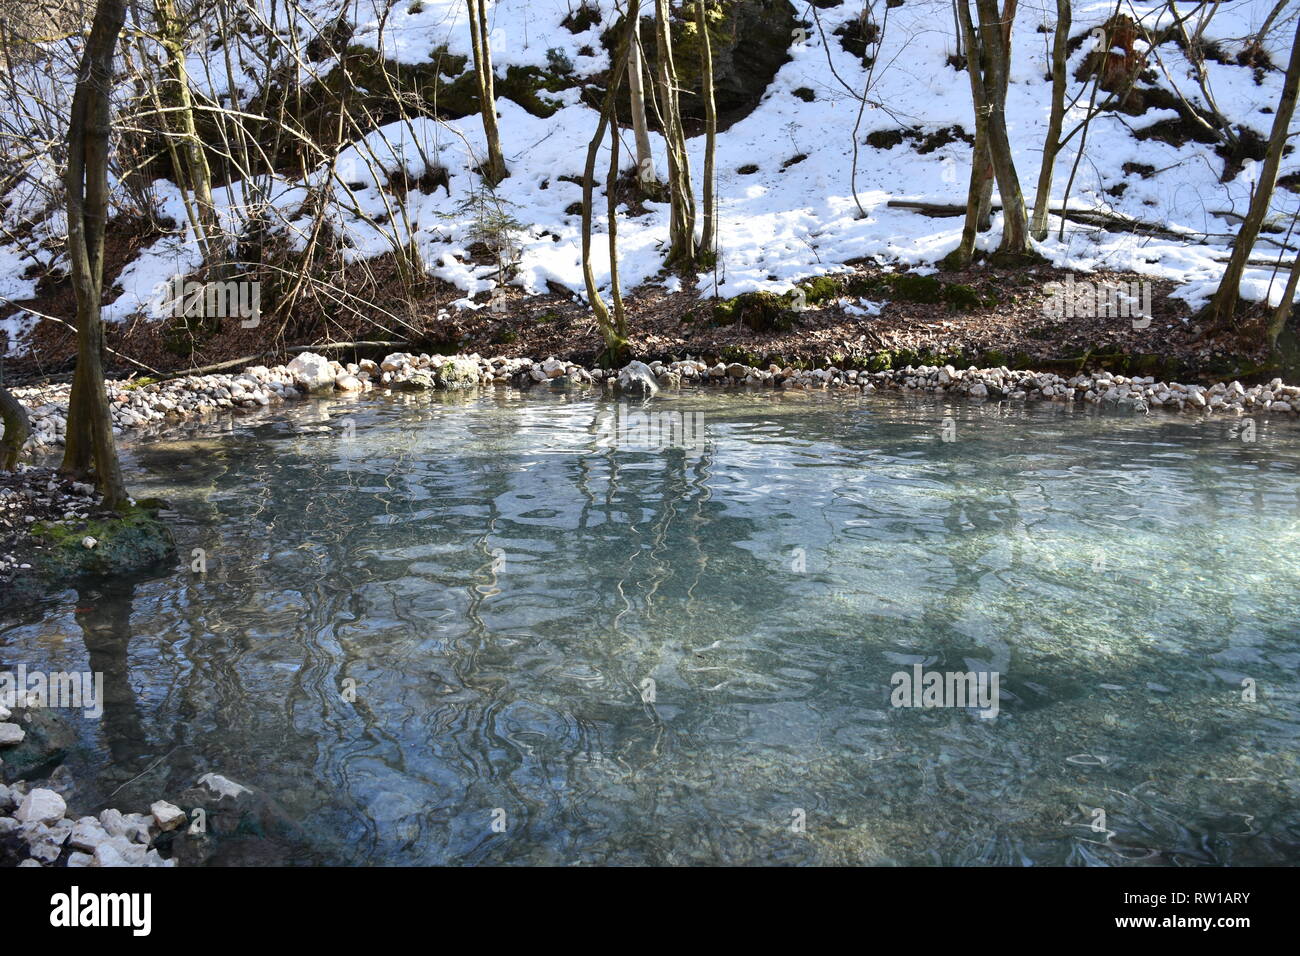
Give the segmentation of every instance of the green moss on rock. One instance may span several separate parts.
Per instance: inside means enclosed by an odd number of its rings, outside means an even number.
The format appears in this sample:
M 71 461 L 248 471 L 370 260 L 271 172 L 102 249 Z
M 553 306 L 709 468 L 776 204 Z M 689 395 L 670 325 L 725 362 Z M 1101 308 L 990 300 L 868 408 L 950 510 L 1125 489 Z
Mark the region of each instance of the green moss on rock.
M 804 292 L 806 302 L 810 305 L 818 305 L 826 303 L 838 298 L 842 295 L 843 284 L 841 280 L 831 276 L 819 276 L 801 283 L 800 287 Z
M 869 371 L 876 372 L 885 371 L 892 368 L 892 356 L 890 352 L 886 350 L 880 350 L 868 359 L 866 364 Z
M 435 380 L 438 388 L 447 389 L 459 389 L 473 387 L 479 383 L 479 369 L 477 363 L 467 359 L 453 359 L 444 363 L 437 369 Z
M 953 283 L 945 286 L 943 290 L 944 301 L 954 308 L 961 310 L 968 310 L 983 307 L 986 303 L 971 285 Z
M 756 332 L 789 331 L 797 323 L 796 297 L 794 293 L 778 294 L 768 291 L 756 291 L 743 294 L 732 299 L 720 301 L 714 306 L 714 322 L 719 325 L 729 325 L 738 321 Z
M 935 276 L 905 272 L 854 276 L 842 283 L 843 292 L 860 297 L 885 296 L 893 300 L 926 304 L 945 304 L 956 310 L 967 310 L 986 307 L 996 304 L 996 300 L 983 298 L 972 286 L 958 283 L 946 283 Z
M 713 62 L 715 104 L 722 129 L 753 111 L 768 91 L 780 67 L 790 59 L 790 47 L 798 21 L 795 5 L 785 0 L 707 0 L 705 14 Z M 686 5 L 671 21 L 674 66 L 682 89 L 681 110 L 687 120 L 701 120 L 704 114 L 703 98 L 693 94 L 701 89 L 701 45 L 694 4 Z M 653 16 L 645 16 L 640 29 L 649 75 L 654 76 L 656 67 L 655 30 Z M 613 51 L 622 32 L 623 20 L 621 16 L 602 33 L 602 42 L 607 51 Z M 628 99 L 625 93 L 620 96 L 619 117 L 628 117 Z
M 42 549 L 36 558 L 38 571 L 42 576 L 60 579 L 86 574 L 115 575 L 143 570 L 174 558 L 176 549 L 171 530 L 152 510 L 136 505 L 115 516 L 57 523 L 40 521 L 31 527 L 32 538 Z M 88 548 L 83 542 L 88 538 L 94 538 L 94 545 Z
M 941 282 L 933 276 L 924 276 L 911 273 L 890 274 L 888 284 L 895 297 L 910 302 L 936 304 L 943 300 L 943 291 Z

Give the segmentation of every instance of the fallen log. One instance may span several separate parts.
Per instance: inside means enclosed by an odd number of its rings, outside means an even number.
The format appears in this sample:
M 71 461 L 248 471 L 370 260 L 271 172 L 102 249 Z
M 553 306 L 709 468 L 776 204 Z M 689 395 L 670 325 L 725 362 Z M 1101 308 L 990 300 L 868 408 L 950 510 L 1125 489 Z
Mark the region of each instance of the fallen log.
M 270 350 L 206 366 L 179 370 L 157 376 L 158 382 L 191 376 L 199 376 L 224 371 L 231 368 L 256 364 L 284 353 L 293 354 L 309 352 L 324 352 L 363 348 L 411 348 L 413 343 L 400 341 L 357 341 L 353 342 L 323 343 L 287 347 L 277 350 Z
M 413 343 L 406 341 L 357 341 L 353 342 L 327 343 L 312 345 L 306 345 L 289 347 L 285 351 L 291 353 L 329 351 L 337 351 L 362 348 L 408 348 L 413 347 Z
M 1117 228 L 1121 231 L 1157 235 L 1185 240 L 1206 238 L 1208 234 L 1189 231 L 1176 231 L 1160 224 L 1143 221 L 1117 215 L 1088 210 L 1069 210 L 1051 209 L 1050 213 L 1083 224 L 1106 228 Z M 966 206 L 962 204 L 950 204 L 897 200 L 889 200 L 886 205 L 895 208 L 910 209 L 934 218 L 946 218 L 966 215 Z M 992 209 L 1001 209 L 1000 203 L 994 203 Z
M 226 370 L 238 366 L 245 366 L 253 364 L 277 353 L 273 352 L 263 352 L 206 366 L 179 370 L 163 374 L 157 377 L 156 381 L 166 381 L 191 376 L 200 376 Z

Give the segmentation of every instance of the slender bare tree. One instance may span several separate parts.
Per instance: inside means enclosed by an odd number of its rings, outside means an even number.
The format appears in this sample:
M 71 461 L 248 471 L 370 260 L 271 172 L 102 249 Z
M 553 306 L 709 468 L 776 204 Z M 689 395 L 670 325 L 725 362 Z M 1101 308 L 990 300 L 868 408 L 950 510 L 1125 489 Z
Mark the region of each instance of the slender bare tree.
M 702 194 L 703 222 L 700 249 L 700 255 L 711 262 L 715 256 L 717 213 L 717 200 L 715 194 L 715 178 L 717 123 L 711 43 L 708 31 L 705 0 L 696 0 L 696 17 L 700 38 L 701 78 L 701 95 L 704 104 L 706 137 Z
M 1198 317 L 1207 331 L 1226 329 L 1234 320 L 1240 294 L 1240 285 L 1246 264 L 1268 212 L 1300 86 L 1300 19 L 1298 19 L 1288 66 L 1260 174 L 1249 209 L 1238 232 L 1228 264 L 1215 295 Z M 1274 341 L 1282 328 L 1271 328 L 1269 333 Z
M 77 306 L 78 357 L 69 404 L 62 471 L 84 478 L 92 469 L 106 508 L 121 510 L 128 500 L 116 451 L 102 363 L 104 336 L 101 311 L 104 237 L 108 208 L 108 163 L 114 54 L 126 15 L 125 0 L 99 0 L 81 60 L 70 113 L 65 181 L 68 225 L 68 250 Z
M 1072 20 L 1071 0 L 1057 0 L 1057 19 L 1054 32 L 1051 60 L 1052 90 L 1048 129 L 1045 137 L 1030 229 L 1031 238 L 1040 242 L 1047 237 L 1050 196 L 1054 175 L 1055 162 L 1061 148 L 1061 136 L 1064 117 L 1067 80 L 1068 43 Z
M 10 391 L 0 384 L 0 421 L 4 427 L 4 434 L 0 444 L 0 470 L 11 471 L 16 467 L 24 445 L 31 433 L 30 421 L 25 408 Z
M 1018 257 L 1028 253 L 1028 226 L 1025 205 L 1006 125 L 1005 108 L 1012 50 L 1011 35 L 1018 0 L 1005 0 L 999 12 L 997 0 L 976 0 L 979 17 L 979 45 L 988 51 L 985 67 L 982 71 L 985 90 L 985 107 L 988 113 L 988 145 L 1004 215 L 1003 234 L 997 254 L 1004 257 Z M 966 8 L 964 0 L 960 7 Z
M 1300 283 L 1300 255 L 1296 255 L 1288 277 L 1288 281 L 1281 300 L 1271 316 L 1270 323 L 1266 331 L 1267 338 L 1270 349 L 1276 349 L 1278 342 L 1292 311 L 1297 288 Z
M 186 192 L 187 211 L 190 192 L 194 199 L 193 224 L 205 263 L 218 266 L 221 253 L 217 220 L 212 191 L 212 176 L 205 152 L 197 131 L 193 102 L 186 64 L 185 42 L 186 32 L 173 0 L 153 0 L 156 37 L 167 53 L 163 68 L 166 80 L 159 105 L 167 107 L 160 118 L 170 134 L 168 140 L 177 186 Z
M 659 196 L 662 188 L 655 167 L 649 134 L 643 81 L 644 61 L 641 44 L 639 22 L 639 18 L 635 22 L 635 33 L 627 73 L 631 115 L 636 149 L 638 185 L 643 196 L 650 197 Z
M 627 27 L 620 39 L 612 61 L 610 76 L 595 133 L 589 143 L 583 177 L 582 222 L 582 264 L 585 287 L 598 326 L 606 343 L 606 357 L 610 364 L 619 364 L 626 353 L 628 338 L 627 321 L 618 278 L 617 255 L 616 199 L 618 167 L 618 132 L 616 120 L 617 96 L 623 80 L 628 71 L 639 15 L 639 0 L 628 0 Z M 608 227 L 612 293 L 615 309 L 612 316 L 597 287 L 591 256 L 595 170 L 598 153 L 608 131 L 611 138 L 611 160 L 606 180 Z
M 668 163 L 668 185 L 670 200 L 669 249 L 665 262 L 670 267 L 689 268 L 695 264 L 697 255 L 695 235 L 696 209 L 680 105 L 678 77 L 673 57 L 671 34 L 671 10 L 668 0 L 655 0 L 656 14 L 656 50 L 658 99 L 660 106 L 660 125 L 665 139 Z
M 997 0 L 975 0 L 978 23 L 971 13 L 969 0 L 956 0 L 957 13 L 965 40 L 976 118 L 976 139 L 972 163 L 972 180 L 968 196 L 967 221 L 960 247 L 948 259 L 949 265 L 964 266 L 972 258 L 975 232 L 986 205 L 987 169 L 991 166 L 1001 200 L 1004 217 L 1003 232 L 995 257 L 1009 264 L 1017 262 L 1030 254 L 1028 242 L 1028 219 L 1005 121 L 1005 106 L 1011 55 L 1011 30 L 1018 0 L 1005 0 L 1000 11 Z
M 990 219 L 994 173 L 988 146 L 987 113 L 982 107 L 984 92 L 982 80 L 982 68 L 977 61 L 981 54 L 980 48 L 976 46 L 966 49 L 966 65 L 974 106 L 974 132 L 972 152 L 972 164 L 962 236 L 958 247 L 944 261 L 949 268 L 964 269 L 973 258 L 975 242 L 978 235 L 991 227 Z M 965 45 L 965 31 L 962 19 L 956 6 L 966 0 L 954 0 L 953 8 L 959 31 L 960 45 Z
M 488 156 L 482 168 L 483 179 L 493 188 L 509 174 L 503 157 L 495 107 L 494 76 L 486 14 L 486 0 L 467 0 L 469 14 L 472 50 L 480 101 L 480 109 L 487 144 Z

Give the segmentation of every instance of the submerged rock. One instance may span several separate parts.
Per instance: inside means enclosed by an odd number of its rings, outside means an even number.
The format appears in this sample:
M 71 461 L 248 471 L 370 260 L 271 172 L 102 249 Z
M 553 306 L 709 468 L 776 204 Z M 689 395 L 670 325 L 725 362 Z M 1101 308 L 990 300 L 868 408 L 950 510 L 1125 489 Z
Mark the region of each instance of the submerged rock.
M 185 812 L 178 807 L 165 801 L 154 802 L 150 809 L 153 818 L 158 827 L 163 831 L 169 831 L 179 826 L 186 818 Z
M 3 766 L 0 770 L 0 779 L 11 782 L 38 779 L 52 772 L 62 764 L 70 748 L 75 745 L 76 732 L 68 718 L 49 707 L 36 707 L 23 710 L 20 740 L 6 747 L 3 753 Z
M 653 396 L 659 391 L 659 387 L 651 370 L 646 364 L 639 361 L 632 361 L 618 372 L 617 385 L 619 391 L 632 395 L 647 397 Z
M 82 817 L 74 826 L 68 839 L 69 846 L 75 850 L 82 851 L 89 854 L 93 854 L 99 845 L 111 839 L 111 834 L 93 817 Z
M 434 377 L 427 372 L 419 370 L 404 370 L 394 374 L 390 384 L 393 389 L 408 391 L 421 391 L 430 390 L 435 387 Z
M 198 781 L 199 785 L 206 788 L 219 799 L 228 797 L 235 800 L 243 794 L 252 794 L 251 790 L 221 775 L 209 772 L 201 776 Z
M 46 577 L 60 579 L 88 573 L 112 575 L 134 572 L 155 566 L 175 556 L 175 542 L 169 527 L 149 509 L 136 505 L 119 514 L 112 514 L 80 521 L 34 523 L 31 528 L 32 538 L 41 548 L 34 561 L 40 574 Z
M 124 814 L 114 809 L 104 810 L 98 818 L 87 815 L 74 819 L 69 816 L 67 803 L 59 792 L 48 787 L 27 789 L 25 784 L 19 783 L 10 786 L 0 785 L 0 866 L 139 867 L 173 867 L 176 860 L 164 858 L 160 851 L 171 852 L 177 834 L 167 834 L 167 840 L 155 846 L 155 841 L 163 832 L 152 817 L 134 813 Z M 177 825 L 183 818 L 180 809 L 160 800 L 154 806 L 154 813 L 161 811 Z M 10 809 L 16 802 L 18 807 L 9 815 Z

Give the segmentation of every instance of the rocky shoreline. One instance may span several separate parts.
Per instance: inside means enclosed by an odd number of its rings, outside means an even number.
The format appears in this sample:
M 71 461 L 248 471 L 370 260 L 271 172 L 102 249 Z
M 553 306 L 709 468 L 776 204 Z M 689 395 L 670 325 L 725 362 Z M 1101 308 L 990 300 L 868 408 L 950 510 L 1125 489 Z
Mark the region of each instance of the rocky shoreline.
M 115 381 L 107 384 L 116 434 L 175 424 L 224 412 L 251 412 L 307 397 L 385 391 L 461 390 L 478 387 L 596 388 L 640 399 L 687 388 L 823 390 L 869 395 L 885 392 L 941 396 L 984 403 L 1044 401 L 1125 407 L 1146 415 L 1158 409 L 1173 413 L 1238 416 L 1261 413 L 1289 417 L 1300 413 L 1300 387 L 1275 380 L 1247 387 L 1236 381 L 1199 385 L 1159 382 L 1152 377 L 1129 377 L 1103 371 L 1071 375 L 993 368 L 959 370 L 950 365 L 873 370 L 838 368 L 757 367 L 738 363 L 708 363 L 690 358 L 675 361 L 631 362 L 620 370 L 589 368 L 553 357 L 541 360 L 470 355 L 448 356 L 394 352 L 379 361 L 339 362 L 314 353 L 301 353 L 285 366 L 252 366 L 239 373 L 180 377 L 160 382 Z M 77 570 L 101 570 L 109 555 L 96 532 L 99 500 L 92 487 L 66 480 L 49 469 L 20 465 L 18 472 L 0 475 L 0 583 L 31 576 L 33 558 Z M 63 445 L 69 384 L 17 387 L 12 392 L 29 410 L 33 430 L 24 451 L 35 456 Z M 157 556 L 158 548 L 138 549 L 141 563 Z
M 342 363 L 306 352 L 282 367 L 253 366 L 240 373 L 182 377 L 157 383 L 111 382 L 108 386 L 115 429 L 121 435 L 130 430 L 228 410 L 261 408 L 315 394 L 356 393 L 385 389 L 413 391 L 495 386 L 535 387 L 593 386 L 642 393 L 696 386 L 856 391 L 865 394 L 889 391 L 931 393 L 982 401 L 1048 401 L 1119 405 L 1147 412 L 1157 408 L 1178 412 L 1240 414 L 1259 412 L 1290 415 L 1300 412 L 1300 388 L 1276 378 L 1266 385 L 1244 386 L 1238 381 L 1199 385 L 1159 382 L 1153 377 L 1130 377 L 1103 371 L 1071 375 L 993 368 L 982 369 L 926 366 L 876 370 L 837 368 L 756 367 L 737 363 L 707 363 L 689 358 L 671 362 L 631 363 L 621 371 L 588 368 L 552 357 L 543 360 L 394 353 L 377 362 Z M 34 451 L 63 445 L 69 384 L 15 388 L 14 395 L 28 407 L 33 425 L 27 448 Z
M 148 814 L 122 812 L 108 808 L 96 816 L 69 817 L 66 801 L 57 791 L 44 788 L 29 788 L 21 781 L 9 786 L 0 784 L 0 865 L 7 863 L 21 867 L 63 866 L 72 867 L 171 867 L 177 865 L 174 859 L 162 856 L 157 845 L 160 835 L 183 824 L 186 816 L 181 809 L 164 801 L 155 801 Z
M 87 867 L 166 867 L 176 865 L 170 853 L 171 834 L 188 821 L 186 812 L 166 801 L 155 801 L 147 813 L 126 813 L 109 808 L 96 815 L 74 816 L 69 813 L 68 800 L 75 800 L 75 783 L 63 759 L 74 733 L 61 715 L 50 709 L 40 695 L 31 696 L 27 690 L 10 688 L 0 695 L 0 865 L 27 867 L 50 866 Z M 40 786 L 30 782 L 40 778 Z
M 76 731 L 59 710 L 60 704 L 51 684 L 36 693 L 0 683 L 0 712 L 0 867 L 170 867 L 208 864 L 230 840 L 237 841 L 246 822 L 253 819 L 255 830 L 284 828 L 266 797 L 218 773 L 206 771 L 171 800 L 155 799 L 144 812 L 125 812 L 109 807 L 94 815 L 74 813 L 71 808 L 84 800 L 65 758 L 75 745 Z

